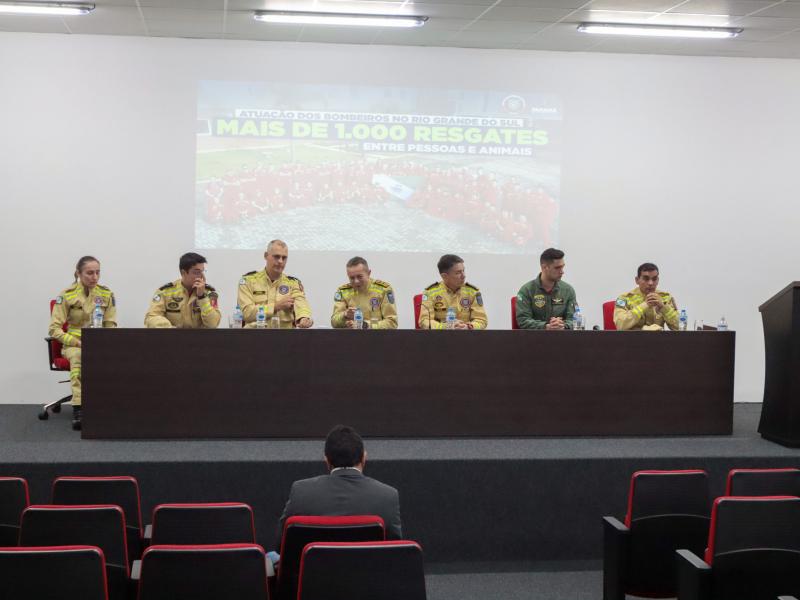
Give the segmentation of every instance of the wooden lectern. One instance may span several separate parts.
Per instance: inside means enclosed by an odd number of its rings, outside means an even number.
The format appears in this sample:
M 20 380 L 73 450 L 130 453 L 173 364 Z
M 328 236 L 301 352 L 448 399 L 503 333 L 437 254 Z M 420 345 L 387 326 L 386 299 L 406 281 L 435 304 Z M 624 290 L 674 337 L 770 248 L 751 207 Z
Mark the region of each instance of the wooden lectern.
M 800 280 L 792 283 L 758 307 L 763 321 L 765 344 L 765 387 L 759 431 L 764 438 L 789 447 L 800 447 Z

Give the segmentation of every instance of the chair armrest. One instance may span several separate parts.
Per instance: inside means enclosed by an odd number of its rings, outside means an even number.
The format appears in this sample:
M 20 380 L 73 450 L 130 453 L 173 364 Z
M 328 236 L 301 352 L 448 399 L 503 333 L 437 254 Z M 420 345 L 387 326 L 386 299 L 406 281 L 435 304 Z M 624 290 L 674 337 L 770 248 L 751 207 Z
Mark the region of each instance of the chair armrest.
M 152 524 L 147 524 L 144 529 L 143 540 L 145 546 L 149 546 L 151 542 L 152 538 Z
M 131 581 L 139 581 L 141 576 L 141 570 L 142 560 L 133 560 L 130 576 Z
M 628 565 L 628 558 L 630 539 L 630 530 L 616 518 L 607 515 L 603 520 L 603 542 L 604 546 L 603 563 L 603 600 L 625 600 L 625 582 Z
M 678 549 L 676 553 L 678 576 L 678 600 L 709 600 L 711 596 L 711 566 L 687 549 Z

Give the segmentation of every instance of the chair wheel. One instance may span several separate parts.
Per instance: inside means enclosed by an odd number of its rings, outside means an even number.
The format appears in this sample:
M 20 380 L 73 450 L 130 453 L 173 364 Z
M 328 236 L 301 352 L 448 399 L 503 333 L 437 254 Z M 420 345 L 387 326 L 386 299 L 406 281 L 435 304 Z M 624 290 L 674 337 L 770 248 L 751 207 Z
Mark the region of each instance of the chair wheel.
M 56 405 L 52 407 L 52 412 L 55 413 L 60 413 L 61 411 L 61 404 L 56 404 Z
M 49 415 L 47 411 L 45 410 L 41 410 L 43 411 L 39 412 L 38 417 L 39 420 L 47 420 L 49 417 Z

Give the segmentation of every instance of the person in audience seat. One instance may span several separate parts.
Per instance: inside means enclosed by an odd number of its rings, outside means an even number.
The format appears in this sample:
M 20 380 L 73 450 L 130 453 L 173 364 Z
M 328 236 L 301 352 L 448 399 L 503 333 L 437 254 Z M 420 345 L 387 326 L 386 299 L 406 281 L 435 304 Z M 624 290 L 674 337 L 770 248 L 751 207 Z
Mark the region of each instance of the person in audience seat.
M 324 450 L 324 461 L 329 473 L 312 478 L 295 481 L 292 485 L 287 502 L 278 522 L 276 546 L 279 550 L 285 521 L 289 516 L 339 516 L 372 515 L 380 516 L 384 521 L 387 539 L 403 539 L 398 490 L 363 474 L 367 458 L 362 438 L 351 426 L 337 425 L 327 435 Z

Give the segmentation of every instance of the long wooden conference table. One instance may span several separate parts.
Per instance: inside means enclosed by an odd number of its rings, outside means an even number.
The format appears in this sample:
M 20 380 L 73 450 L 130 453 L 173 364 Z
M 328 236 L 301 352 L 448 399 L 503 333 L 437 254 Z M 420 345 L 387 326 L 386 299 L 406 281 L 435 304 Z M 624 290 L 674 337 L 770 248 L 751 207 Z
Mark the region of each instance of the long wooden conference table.
M 497 331 L 208 330 L 86 329 L 83 338 L 83 438 L 295 438 L 322 437 L 337 423 L 351 424 L 365 436 L 394 437 L 726 435 L 732 432 L 735 332 Z

